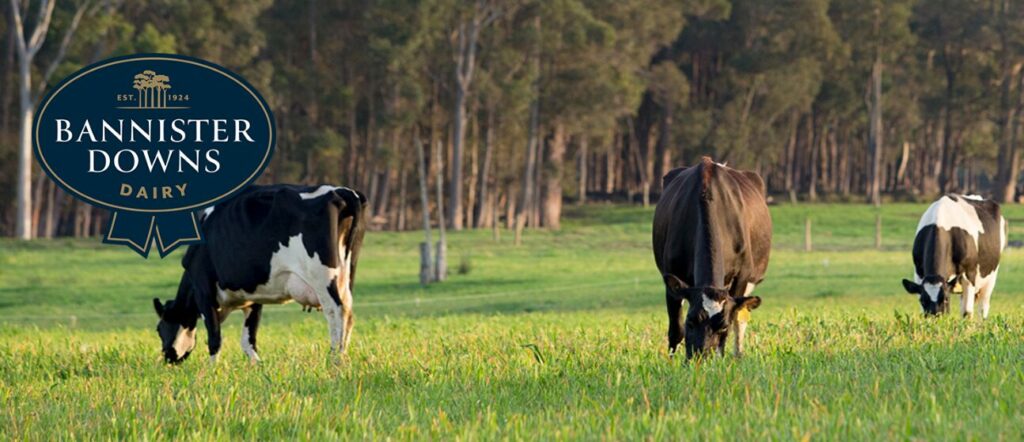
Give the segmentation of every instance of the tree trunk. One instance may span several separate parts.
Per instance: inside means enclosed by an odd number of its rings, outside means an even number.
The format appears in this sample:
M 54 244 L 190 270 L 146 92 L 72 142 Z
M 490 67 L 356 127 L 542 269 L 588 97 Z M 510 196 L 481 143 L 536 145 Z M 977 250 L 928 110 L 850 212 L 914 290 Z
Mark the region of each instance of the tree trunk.
M 606 195 L 610 195 L 613 192 L 614 186 L 612 171 L 614 168 L 614 155 L 610 151 L 604 153 L 604 161 L 603 168 L 604 166 L 603 181 L 603 191 Z
M 417 165 L 420 195 L 421 210 L 422 214 L 425 240 L 421 245 L 421 258 L 420 281 L 423 286 L 433 281 L 433 277 L 435 273 L 432 262 L 430 246 L 432 242 L 428 193 L 426 162 L 423 146 L 420 137 L 418 128 L 413 128 L 413 141 L 417 154 Z
M 871 180 L 869 184 L 869 194 L 870 202 L 877 207 L 881 205 L 880 189 L 881 185 L 881 165 L 883 146 L 882 105 L 882 63 L 879 55 L 876 55 L 872 68 L 870 82 L 870 94 L 869 107 L 870 113 L 869 136 L 869 152 L 871 152 Z
M 786 155 L 785 176 L 784 180 L 785 188 L 789 196 L 791 203 L 796 203 L 797 199 L 795 185 L 796 162 L 797 129 L 798 127 L 799 117 L 796 110 L 793 110 L 791 117 L 790 135 L 786 147 Z
M 545 190 L 542 223 L 544 227 L 556 230 L 560 229 L 560 219 L 562 208 L 562 176 L 567 143 L 564 125 L 559 122 L 554 125 L 553 135 L 547 149 L 547 161 L 545 167 Z
M 446 280 L 447 274 L 446 251 L 447 253 L 446 236 L 446 229 L 443 193 L 443 160 L 442 145 L 439 141 L 436 145 L 437 174 L 436 185 L 439 238 L 435 255 L 435 269 L 434 280 L 440 282 Z
M 84 203 L 79 203 L 82 211 L 82 237 L 92 237 L 93 216 L 94 210 L 92 205 Z
M 539 116 L 539 80 L 535 80 L 532 86 L 533 97 L 530 104 L 530 109 L 526 151 L 526 163 L 523 176 L 521 201 L 517 208 L 514 241 L 515 246 L 521 245 L 522 235 L 530 209 L 533 205 L 534 195 L 534 178 L 537 159 Z M 532 56 L 531 68 L 535 76 L 539 79 L 540 69 L 540 52 L 539 47 L 535 47 Z M 534 18 L 534 26 L 536 30 L 540 31 L 540 16 Z
M 813 112 L 808 116 L 805 123 L 806 133 L 806 141 L 810 155 L 808 186 L 808 200 L 812 202 L 817 202 L 817 187 L 819 164 L 819 134 L 815 132 L 814 113 Z
M 506 187 L 506 194 L 505 201 L 506 199 L 505 214 L 505 228 L 508 230 L 513 230 L 516 226 L 517 218 L 516 220 L 517 208 L 516 203 L 518 196 L 516 193 L 516 186 L 510 181 Z
M 488 182 L 490 178 L 489 174 L 494 150 L 494 136 L 496 129 L 496 122 L 495 111 L 493 105 L 487 105 L 487 121 L 486 132 L 484 136 L 484 150 L 483 159 L 479 167 L 478 198 L 479 202 L 476 215 L 477 227 L 485 227 L 481 220 L 488 217 L 485 205 L 489 200 L 489 193 Z M 491 222 L 497 222 L 492 217 Z
M 357 107 L 357 98 L 354 96 L 350 98 L 351 102 L 347 114 L 348 119 L 347 123 L 348 131 L 348 151 L 346 157 L 345 181 L 351 186 L 356 186 L 356 166 L 358 147 Z M 350 72 L 349 76 L 350 80 L 352 76 Z
M 431 247 L 429 242 L 422 242 L 420 245 L 420 283 L 425 286 L 433 282 L 435 274 L 433 264 L 431 260 Z
M 463 225 L 462 206 L 462 194 L 463 190 L 462 175 L 463 156 L 466 116 L 465 118 L 466 96 L 468 84 L 464 84 L 458 79 L 456 85 L 453 121 L 454 127 L 452 135 L 453 154 L 450 166 L 451 171 L 449 216 L 451 221 L 451 226 L 455 231 L 462 230 Z
M 407 168 L 405 167 L 404 162 L 399 167 L 399 172 L 400 176 L 399 183 L 399 193 L 396 205 L 397 218 L 396 221 L 396 230 L 403 231 L 406 229 L 407 203 Z
M 479 143 L 480 123 L 479 118 L 474 117 L 472 127 L 470 158 L 470 176 L 467 185 L 465 213 L 465 226 L 472 227 L 476 225 L 475 214 L 477 202 L 477 189 L 479 177 Z M 473 115 L 478 114 L 473 111 Z
M 674 106 L 670 104 L 665 109 L 659 123 L 660 127 L 655 151 L 656 159 L 656 175 L 651 177 L 652 183 L 660 192 L 664 191 L 661 178 L 665 176 L 672 168 L 672 151 L 670 147 L 672 143 L 671 131 L 673 126 L 674 114 Z
M 522 186 L 521 199 L 517 208 L 515 228 L 515 236 L 514 245 L 520 245 L 522 233 L 529 215 L 530 207 L 532 207 L 534 198 L 533 193 L 534 189 L 533 185 L 535 173 L 538 138 L 537 133 L 539 107 L 538 102 L 535 98 L 530 109 L 530 122 L 528 128 L 526 155 L 526 163 L 524 170 Z
M 31 212 L 31 219 L 30 226 L 31 230 L 30 234 L 33 239 L 40 235 L 40 231 L 42 216 L 43 200 L 44 192 L 47 182 L 47 180 L 44 174 L 40 174 L 35 177 L 33 188 L 32 197 L 34 203 Z
M 1015 144 L 1015 121 L 1017 117 L 1018 103 L 1014 103 L 1012 98 L 1013 92 L 1013 85 L 1016 81 L 1016 76 L 1022 66 L 1018 64 L 1014 66 L 1004 66 L 1000 101 L 999 126 L 999 147 L 996 179 L 994 185 L 994 196 L 997 201 L 1003 203 L 1014 201 L 1019 163 L 1019 154 Z M 1009 65 L 1008 61 L 1003 63 Z
M 30 61 L 23 58 L 20 64 L 20 111 L 21 119 L 18 156 L 18 174 L 16 192 L 17 197 L 16 220 L 16 237 L 23 240 L 32 239 L 32 177 L 31 130 L 33 122 L 34 105 L 30 96 L 31 81 L 29 65 Z
M 935 169 L 939 190 L 942 193 L 949 191 L 949 184 L 951 177 L 956 174 L 952 161 L 954 147 L 953 144 L 953 129 L 952 116 L 955 96 L 956 94 L 956 76 L 954 70 L 947 60 L 946 65 L 946 84 L 945 99 L 943 113 L 943 125 L 941 133 L 941 153 L 937 159 L 938 165 Z M 948 59 L 950 54 L 943 58 Z
M 535 228 L 541 227 L 541 215 L 543 195 L 542 194 L 542 178 L 544 174 L 545 163 L 544 162 L 546 149 L 548 141 L 546 138 L 540 135 L 544 131 L 538 126 L 536 147 L 537 151 L 535 155 L 536 160 L 535 173 L 532 178 L 533 198 L 529 213 L 530 217 L 527 226 Z
M 500 202 L 497 196 L 497 192 L 494 192 L 494 196 L 492 199 L 493 201 L 490 206 L 490 212 L 492 232 L 492 238 L 494 242 L 500 242 L 499 210 L 499 206 Z
M 45 224 L 45 229 L 42 236 L 51 240 L 55 235 L 56 231 L 55 223 L 57 219 L 56 216 L 56 183 L 50 182 L 47 186 L 46 209 L 44 218 Z
M 587 191 L 588 169 L 588 137 L 585 135 L 581 135 L 579 139 L 578 187 L 577 196 L 577 204 L 582 205 L 586 203 Z
M 631 168 L 636 177 L 636 181 L 631 181 L 627 186 L 628 199 L 632 204 L 633 198 L 633 191 L 639 191 L 642 195 L 642 203 L 645 208 L 649 205 L 649 190 L 646 163 L 642 156 L 637 135 L 637 131 L 632 118 L 626 118 L 627 133 L 625 140 L 625 152 L 626 157 L 625 165 Z
M 910 158 L 911 145 L 909 141 L 904 141 L 899 165 L 896 172 L 894 189 L 898 189 L 904 187 L 908 165 Z

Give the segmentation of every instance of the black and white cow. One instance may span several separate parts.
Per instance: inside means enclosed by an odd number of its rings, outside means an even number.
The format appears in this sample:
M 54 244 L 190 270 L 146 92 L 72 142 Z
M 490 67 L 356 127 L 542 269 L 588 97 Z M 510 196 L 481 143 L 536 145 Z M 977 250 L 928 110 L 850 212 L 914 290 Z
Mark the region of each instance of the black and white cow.
M 246 313 L 241 342 L 244 351 L 253 363 L 259 360 L 256 350 L 256 333 L 263 305 L 294 301 L 306 307 L 321 308 L 328 321 L 332 352 L 345 353 L 353 326 L 352 297 L 357 261 L 365 229 L 364 214 L 365 196 L 351 189 L 326 185 L 318 186 L 273 185 L 269 186 L 251 186 L 236 196 L 204 211 L 201 227 L 206 241 L 189 247 L 182 261 L 184 270 L 175 300 L 164 303 L 154 298 L 154 306 L 160 319 L 157 329 L 162 340 L 165 360 L 171 363 L 182 362 L 195 347 L 197 322 L 202 316 L 208 333 L 208 343 L 211 360 L 215 361 L 221 346 L 221 324 L 233 310 L 241 309 Z
M 1007 222 L 1001 215 L 999 206 L 996 202 L 972 195 L 968 196 L 948 194 L 942 197 L 930 206 L 919 221 L 913 248 L 914 281 L 903 280 L 904 289 L 911 294 L 918 295 L 925 315 L 937 315 L 949 312 L 949 299 L 957 286 L 962 287 L 961 312 L 966 318 L 973 315 L 975 302 L 980 303 L 983 319 L 988 317 L 991 295 L 995 287 L 1001 253 L 1007 243 Z
M 760 297 L 750 296 L 756 285 L 762 281 L 768 264 L 771 244 L 771 219 L 766 203 L 764 182 L 756 173 L 733 169 L 704 157 L 701 163 L 688 168 L 674 169 L 663 178 L 664 189 L 655 212 L 653 228 L 653 247 L 656 264 L 665 281 L 668 316 L 668 349 L 673 355 L 679 343 L 685 338 L 687 358 L 712 349 L 722 354 L 730 327 L 735 333 L 735 352 L 742 355 L 744 334 L 750 310 L 757 308 L 761 302 Z M 680 312 L 683 299 L 688 303 L 688 312 L 681 318 Z

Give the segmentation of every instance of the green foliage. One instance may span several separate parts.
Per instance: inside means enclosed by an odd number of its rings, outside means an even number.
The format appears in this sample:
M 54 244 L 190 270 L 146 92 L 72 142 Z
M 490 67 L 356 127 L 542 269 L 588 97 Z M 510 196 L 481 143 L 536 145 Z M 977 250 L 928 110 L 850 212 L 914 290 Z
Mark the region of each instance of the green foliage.
M 268 179 L 311 184 L 328 179 L 396 200 L 396 185 L 406 173 L 406 202 L 387 201 L 387 207 L 419 206 L 411 177 L 413 131 L 425 141 L 450 146 L 457 89 L 454 81 L 459 27 L 477 18 L 479 7 L 496 12 L 478 38 L 473 82 L 464 96 L 467 127 L 463 176 L 472 179 L 480 170 L 486 135 L 492 136 L 492 163 L 487 188 L 505 202 L 522 193 L 530 103 L 539 102 L 538 139 L 548 143 L 557 128 L 565 130 L 564 168 L 540 166 L 541 174 L 561 174 L 566 196 L 578 192 L 568 165 L 586 139 L 590 157 L 590 178 L 610 184 L 590 183 L 590 192 L 635 195 L 645 180 L 654 196 L 659 192 L 656 174 L 707 155 L 736 166 L 760 171 L 772 193 L 810 194 L 810 189 L 848 199 L 868 188 L 867 118 L 866 87 L 875 59 L 882 64 L 883 169 L 885 193 L 916 198 L 948 191 L 986 191 L 1000 178 L 992 173 L 1020 150 L 1020 109 L 1024 109 L 1024 10 L 1010 2 L 883 0 L 550 0 L 384 0 L 380 1 L 220 0 L 199 2 L 139 1 L 58 2 L 47 41 L 32 68 L 35 80 L 60 53 L 61 39 L 82 3 L 88 8 L 46 88 L 80 67 L 111 56 L 140 52 L 174 52 L 206 58 L 240 72 L 263 93 L 278 120 L 278 153 L 268 169 Z M 4 84 L 0 91 L 0 158 L 12 158 L 17 134 L 17 70 L 14 56 L 0 60 Z M 0 229 L 10 230 L 11 195 L 0 190 Z M 8 160 L 0 170 L 0 189 L 13 188 L 14 164 Z M 397 209 L 378 213 L 397 225 Z M 58 217 L 65 233 L 75 217 Z M 68 198 L 58 193 L 56 205 L 67 207 Z M 452 177 L 449 163 L 442 169 L 444 181 Z

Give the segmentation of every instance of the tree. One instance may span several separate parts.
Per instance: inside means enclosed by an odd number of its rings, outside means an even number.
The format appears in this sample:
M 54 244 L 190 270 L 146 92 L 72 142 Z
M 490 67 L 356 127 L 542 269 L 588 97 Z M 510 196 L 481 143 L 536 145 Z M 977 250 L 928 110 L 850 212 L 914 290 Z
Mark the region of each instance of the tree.
M 936 139 L 939 151 L 934 153 L 937 160 L 935 166 L 931 168 L 939 192 L 953 191 L 958 188 L 956 174 L 957 158 L 963 155 L 966 140 L 971 125 L 985 118 L 984 112 L 970 112 L 969 107 L 980 102 L 970 99 L 976 96 L 976 89 L 988 89 L 981 78 L 983 65 L 973 63 L 975 56 L 980 55 L 987 43 L 985 24 L 990 16 L 986 6 L 969 0 L 937 0 L 917 3 L 910 23 L 922 47 L 927 53 L 925 60 L 929 69 L 938 79 L 930 94 L 940 105 L 933 108 L 938 127 Z
M 453 230 L 463 229 L 463 182 L 462 178 L 466 123 L 466 104 L 478 62 L 477 55 L 481 32 L 492 25 L 495 21 L 507 12 L 504 5 L 494 0 L 475 0 L 468 12 L 456 11 L 457 23 L 452 33 L 453 47 L 455 97 L 453 107 L 453 152 L 451 168 L 449 217 Z
M 43 72 L 39 86 L 32 85 L 32 71 L 36 56 L 46 41 L 55 5 L 55 0 L 42 0 L 38 7 L 36 21 L 30 34 L 26 37 L 26 27 L 23 18 L 30 10 L 28 2 L 24 10 L 17 0 L 10 0 L 13 28 L 13 35 L 18 61 L 19 81 L 18 85 L 20 104 L 20 131 L 18 164 L 16 236 L 21 239 L 30 239 L 34 236 L 32 222 L 32 160 L 31 147 L 33 119 L 34 111 L 43 89 L 65 56 L 67 48 L 87 8 L 87 3 L 80 4 L 66 30 L 57 53 Z
M 564 199 L 652 203 L 660 190 L 660 175 L 707 154 L 723 163 L 760 172 L 770 193 L 796 199 L 847 199 L 856 194 L 870 198 L 926 199 L 948 190 L 991 192 L 1001 201 L 1013 200 L 1020 180 L 1020 128 L 1024 112 L 1024 21 L 1020 7 L 1008 0 L 896 0 L 642 0 L 626 2 L 607 0 L 398 0 L 325 2 L 316 0 L 213 0 L 201 2 L 94 0 L 83 14 L 80 3 L 20 0 L 5 3 L 0 35 L 9 36 L 0 69 L 0 221 L 4 233 L 28 232 L 83 235 L 98 234 L 107 214 L 71 199 L 23 164 L 22 121 L 50 81 L 108 56 L 140 52 L 180 52 L 209 59 L 239 72 L 262 92 L 277 119 L 278 148 L 262 182 L 335 183 L 357 188 L 369 196 L 372 228 L 408 228 L 406 220 L 434 216 L 442 198 L 419 201 L 416 185 L 447 200 L 446 225 L 516 229 L 519 241 L 528 228 L 559 228 Z M 169 81 L 153 71 L 133 79 L 139 107 L 168 106 Z M 424 180 L 417 184 L 419 162 L 414 135 L 422 136 Z M 41 45 L 45 29 L 65 35 L 60 44 Z M 23 76 L 29 86 L 28 112 L 20 107 Z M 26 57 L 19 57 L 17 38 L 24 43 Z
M 859 18 L 859 23 L 844 23 L 853 26 L 861 25 L 865 29 L 870 29 L 870 35 L 859 34 L 854 44 L 863 46 L 855 49 L 855 53 L 862 52 L 862 57 L 870 60 L 870 72 L 865 95 L 869 116 L 868 149 L 871 155 L 871 177 L 868 195 L 869 201 L 876 206 L 881 205 L 881 168 L 884 146 L 883 142 L 884 138 L 882 92 L 882 81 L 883 71 L 886 61 L 895 59 L 902 51 L 902 46 L 910 42 L 910 32 L 908 22 L 910 11 L 910 1 L 887 1 L 875 0 L 866 6 L 863 2 L 849 9 L 861 12 L 853 16 Z
M 998 60 L 1000 92 L 997 122 L 999 129 L 999 145 L 994 197 L 997 201 L 1005 203 L 1014 201 L 1021 162 L 1017 143 L 1019 132 L 1019 116 L 1024 105 L 1024 74 L 1021 69 L 1024 65 L 1024 8 L 1008 0 L 996 1 L 994 24 L 997 44 L 992 50 Z

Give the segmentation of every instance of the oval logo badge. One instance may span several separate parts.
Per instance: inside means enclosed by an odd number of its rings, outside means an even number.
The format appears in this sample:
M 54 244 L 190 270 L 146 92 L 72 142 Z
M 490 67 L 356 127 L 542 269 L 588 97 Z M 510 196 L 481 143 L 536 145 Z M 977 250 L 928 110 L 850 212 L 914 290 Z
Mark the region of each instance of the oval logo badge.
M 276 138 L 273 114 L 260 94 L 245 79 L 213 63 L 185 56 L 162 54 L 144 54 L 105 60 L 72 74 L 51 90 L 38 106 L 33 130 L 35 154 L 44 172 L 67 192 L 85 202 L 114 211 L 104 242 L 127 245 L 145 257 L 154 242 L 163 257 L 180 245 L 203 241 L 195 213 L 233 195 L 258 178 L 272 157 Z

